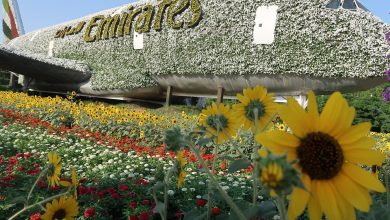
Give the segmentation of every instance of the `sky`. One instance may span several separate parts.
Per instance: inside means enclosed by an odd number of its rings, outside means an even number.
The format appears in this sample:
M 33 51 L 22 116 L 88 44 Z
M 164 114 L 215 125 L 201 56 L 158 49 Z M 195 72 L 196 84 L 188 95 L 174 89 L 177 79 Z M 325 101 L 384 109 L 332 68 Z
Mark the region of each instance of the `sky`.
M 19 7 L 23 23 L 26 33 L 39 29 L 61 23 L 67 21 L 85 16 L 89 14 L 127 4 L 137 0 L 58 0 L 18 0 Z M 364 5 L 377 16 L 381 18 L 385 23 L 390 23 L 390 0 L 361 0 L 360 2 Z M 2 32 L 2 22 L 0 22 L 0 29 Z M 2 34 L 0 34 L 0 42 L 2 42 Z M 0 10 L 1 16 L 2 18 L 2 10 Z

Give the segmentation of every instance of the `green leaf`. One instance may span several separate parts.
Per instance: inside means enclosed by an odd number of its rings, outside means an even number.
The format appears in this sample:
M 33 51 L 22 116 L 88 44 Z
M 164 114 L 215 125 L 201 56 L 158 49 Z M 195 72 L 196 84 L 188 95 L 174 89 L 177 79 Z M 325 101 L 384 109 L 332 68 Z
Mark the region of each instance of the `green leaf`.
M 154 209 L 153 210 L 154 213 L 163 213 L 165 208 L 165 207 L 164 203 L 158 201 Z
M 244 169 L 251 165 L 251 162 L 247 160 L 243 159 L 239 159 L 234 161 L 233 162 L 230 166 L 228 170 L 229 173 L 233 173 L 242 169 Z
M 199 146 L 205 146 L 211 142 L 212 142 L 212 139 L 208 138 L 202 138 L 198 140 L 196 144 Z
M 207 214 L 207 212 L 203 213 L 197 208 L 195 208 L 190 211 L 185 213 L 184 216 L 184 220 L 200 220 L 204 219 L 204 218 Z
M 13 198 L 9 203 L 21 204 L 26 203 L 27 200 L 26 199 L 24 196 L 20 196 Z

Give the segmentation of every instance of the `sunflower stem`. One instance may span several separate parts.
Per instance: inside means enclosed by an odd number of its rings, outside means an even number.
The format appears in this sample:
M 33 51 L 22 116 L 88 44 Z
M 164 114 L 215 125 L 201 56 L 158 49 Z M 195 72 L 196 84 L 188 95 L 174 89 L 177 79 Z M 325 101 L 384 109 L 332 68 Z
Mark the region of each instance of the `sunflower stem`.
M 172 173 L 172 169 L 173 171 L 172 167 L 168 172 L 164 180 L 165 184 L 164 189 L 164 206 L 163 217 L 162 215 L 163 219 L 163 220 L 167 220 L 168 201 L 168 189 L 169 179 Z
M 214 184 L 221 195 L 230 207 L 235 214 L 237 215 L 238 219 L 242 220 L 246 220 L 246 218 L 245 216 L 234 202 L 230 196 L 225 192 L 219 184 L 215 177 L 213 173 L 211 173 L 202 157 L 201 156 L 197 149 L 191 144 L 190 146 L 193 152 L 194 152 L 198 159 L 201 163 L 202 167 L 206 168 L 204 169 L 206 173 L 210 179 L 213 185 Z
M 211 188 L 209 185 L 208 190 L 208 207 L 207 216 L 207 220 L 210 220 L 211 218 L 211 211 L 213 203 L 211 195 Z M 218 149 L 218 144 L 216 144 L 214 148 L 213 154 L 214 156 L 212 166 L 212 172 L 214 175 L 216 165 Z M 217 134 L 217 143 L 218 143 L 218 139 L 220 130 L 218 127 Z
M 281 193 L 281 195 L 278 195 L 276 199 L 277 201 L 278 206 L 277 204 L 277 206 L 279 210 L 280 215 L 280 219 L 283 220 L 287 220 L 287 214 L 285 202 L 285 197 L 284 193 Z
M 43 175 L 47 172 L 48 168 L 47 166 L 40 174 L 37 178 L 29 192 L 28 196 L 27 197 L 25 206 L 28 206 L 28 203 L 33 191 L 35 188 L 37 184 Z
M 253 196 L 252 201 L 253 205 L 256 205 L 257 201 L 258 191 L 257 185 L 258 187 L 257 180 L 257 176 L 258 170 L 256 161 L 258 157 L 258 149 L 259 149 L 257 144 L 255 144 L 255 148 L 253 156 L 253 172 L 252 176 L 253 182 Z M 254 138 L 254 141 L 258 131 L 258 110 L 259 109 L 255 108 L 253 110 L 255 118 L 254 125 L 255 123 L 255 133 L 253 133 L 253 140 Z
M 54 199 L 55 199 L 68 194 L 70 192 L 66 191 L 68 192 L 63 193 L 53 196 L 41 201 L 31 205 L 27 206 L 26 206 L 18 212 L 16 213 L 7 220 L 12 220 L 14 219 L 21 214 L 30 209 L 36 206 L 38 206 L 51 201 Z

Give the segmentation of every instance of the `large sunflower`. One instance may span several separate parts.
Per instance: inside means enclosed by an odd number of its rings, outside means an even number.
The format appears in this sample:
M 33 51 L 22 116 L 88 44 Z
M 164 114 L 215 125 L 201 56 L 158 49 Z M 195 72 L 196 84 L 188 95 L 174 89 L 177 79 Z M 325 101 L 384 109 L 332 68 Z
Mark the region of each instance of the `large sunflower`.
M 46 206 L 46 210 L 45 214 L 41 216 L 41 220 L 72 220 L 78 215 L 79 211 L 78 203 L 77 202 L 72 196 L 67 198 L 67 197 L 62 196 L 59 200 L 55 199 L 51 203 L 47 203 Z
M 200 122 L 204 128 L 205 127 L 207 132 L 206 136 L 214 138 L 215 136 L 217 144 L 220 144 L 229 139 L 229 135 L 232 137 L 236 135 L 239 125 L 236 117 L 231 109 L 229 105 L 219 104 L 218 106 L 214 103 L 202 111 L 200 119 Z
M 47 178 L 49 182 L 49 186 L 54 187 L 60 185 L 60 178 L 61 170 L 62 166 L 60 162 L 61 159 L 56 153 L 50 152 L 48 154 L 49 165 Z
M 273 94 L 267 94 L 267 89 L 259 85 L 254 88 L 248 88 L 243 90 L 243 95 L 237 93 L 237 97 L 240 102 L 239 104 L 234 104 L 233 108 L 238 114 L 239 121 L 243 123 L 245 130 L 250 128 L 255 132 L 255 121 L 257 117 L 258 125 L 260 129 L 264 127 L 270 120 L 274 116 L 277 111 L 278 104 L 276 104 L 274 99 Z M 254 110 L 257 109 L 257 116 L 256 116 Z
M 374 140 L 367 136 L 371 127 L 370 123 L 362 123 L 352 126 L 352 122 L 355 116 L 355 109 L 349 105 L 339 92 L 332 94 L 320 115 L 318 112 L 316 98 L 313 92 L 309 92 L 308 97 L 309 101 L 307 113 L 293 98 L 288 98 L 288 104 L 279 110 L 280 116 L 291 129 L 293 134 L 280 131 L 274 131 L 257 135 L 256 140 L 277 154 L 287 153 L 289 160 L 298 160 L 298 167 L 302 173 L 302 180 L 306 189 L 294 188 L 291 197 L 288 213 L 289 219 L 294 219 L 302 213 L 307 205 L 310 219 L 321 219 L 323 212 L 330 220 L 343 219 L 351 220 L 356 219 L 354 208 L 368 213 L 372 200 L 368 191 L 372 190 L 384 193 L 385 189 L 381 182 L 360 167 L 359 164 L 374 165 L 381 164 L 385 158 L 381 153 L 373 150 Z

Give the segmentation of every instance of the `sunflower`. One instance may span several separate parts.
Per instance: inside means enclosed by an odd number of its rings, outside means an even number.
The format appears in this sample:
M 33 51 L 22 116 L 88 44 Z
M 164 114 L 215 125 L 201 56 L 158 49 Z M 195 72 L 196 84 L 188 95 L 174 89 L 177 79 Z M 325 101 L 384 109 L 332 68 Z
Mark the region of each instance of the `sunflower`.
M 180 166 L 180 172 L 177 178 L 178 178 L 178 187 L 181 188 L 183 183 L 186 176 L 186 171 L 185 173 L 184 168 L 187 162 L 186 161 L 183 157 L 183 152 L 181 149 L 178 153 L 177 158 L 178 161 Z
M 47 203 L 46 206 L 46 213 L 40 217 L 43 220 L 61 220 L 65 219 L 68 220 L 72 220 L 78 215 L 79 211 L 78 203 L 77 202 L 72 196 L 68 198 L 63 196 L 59 200 L 55 199 L 51 203 Z
M 272 188 L 276 188 L 283 178 L 283 170 L 277 163 L 273 162 L 271 163 L 270 163 L 262 169 L 260 177 L 261 182 L 266 186 Z
M 374 151 L 371 147 L 376 143 L 373 139 L 367 136 L 371 127 L 370 123 L 362 123 L 352 126 L 352 122 L 355 116 L 355 109 L 349 105 L 339 92 L 332 94 L 320 115 L 318 112 L 316 98 L 313 92 L 309 92 L 308 97 L 309 102 L 307 113 L 293 98 L 289 97 L 287 105 L 279 110 L 280 116 L 291 129 L 293 134 L 280 131 L 273 131 L 256 135 L 256 141 L 265 146 L 276 154 L 282 154 L 287 153 L 289 160 L 298 160 L 297 168 L 302 172 L 302 181 L 307 189 L 296 188 L 292 191 L 288 213 L 289 219 L 294 219 L 302 213 L 307 205 L 310 219 L 321 219 L 323 213 L 330 219 L 356 219 L 355 208 L 368 213 L 372 200 L 368 191 L 372 190 L 384 193 L 385 189 L 381 182 L 360 167 L 359 164 L 374 165 L 381 164 L 385 158 L 380 152 Z
M 229 105 L 221 104 L 217 106 L 214 102 L 212 105 L 202 111 L 200 115 L 200 122 L 202 126 L 207 130 L 206 135 L 209 137 L 216 137 L 216 143 L 220 144 L 232 137 L 236 136 L 237 131 L 239 124 L 236 117 L 234 113 L 231 109 Z
M 66 187 L 72 186 L 74 190 L 74 198 L 78 199 L 77 198 L 77 189 L 79 181 L 78 180 L 76 171 L 72 168 L 71 171 L 71 182 L 65 181 L 61 181 L 60 184 Z
M 54 187 L 60 185 L 60 178 L 61 170 L 62 166 L 60 162 L 61 159 L 56 153 L 50 152 L 48 154 L 49 165 L 47 178 L 49 182 L 49 186 Z
M 238 114 L 239 121 L 243 123 L 244 127 L 246 130 L 250 128 L 255 132 L 255 124 L 256 117 L 258 121 L 257 124 L 260 129 L 264 128 L 277 111 L 278 104 L 276 104 L 274 99 L 273 94 L 267 94 L 267 89 L 258 85 L 254 88 L 248 88 L 243 90 L 243 95 L 237 93 L 237 97 L 240 103 L 233 106 L 233 108 Z M 255 109 L 257 109 L 257 115 L 255 115 Z
M 279 123 L 278 128 L 280 131 L 284 131 L 286 128 L 284 124 L 280 124 Z

